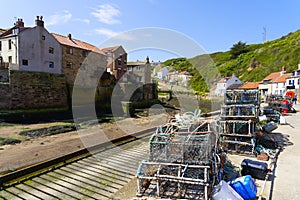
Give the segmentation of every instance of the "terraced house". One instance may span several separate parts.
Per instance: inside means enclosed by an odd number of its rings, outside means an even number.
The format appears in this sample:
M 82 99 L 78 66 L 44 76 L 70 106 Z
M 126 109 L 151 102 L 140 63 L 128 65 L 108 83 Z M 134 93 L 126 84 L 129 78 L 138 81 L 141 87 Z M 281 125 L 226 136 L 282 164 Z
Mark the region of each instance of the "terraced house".
M 98 48 L 88 43 L 72 38 L 71 34 L 64 36 L 54 33 L 51 35 L 58 41 L 61 46 L 62 50 L 62 73 L 65 75 L 67 83 L 72 86 L 74 83 L 77 75 L 79 71 L 77 70 L 81 70 L 81 74 L 85 74 L 78 80 L 77 84 L 85 85 L 89 84 L 90 78 L 98 78 L 97 75 L 101 75 L 106 71 L 107 61 L 105 53 Z
M 44 72 L 58 74 L 62 74 L 61 67 L 62 51 L 59 42 L 44 28 L 44 24 L 43 17 L 37 16 L 34 27 L 25 27 L 22 19 L 18 19 L 13 27 L 6 30 L 0 36 L 0 59 L 1 63 L 8 63 L 10 69 L 17 70 L 37 72 Z
M 62 49 L 59 43 L 44 27 L 43 17 L 37 16 L 35 20 L 35 27 L 25 27 L 23 19 L 18 19 L 15 23 L 13 27 L 6 29 L 1 29 L 0 42 L 0 109 L 7 109 L 53 107 L 63 107 L 67 105 L 67 94 L 66 90 L 65 79 L 62 73 L 62 68 L 61 64 L 62 56 Z

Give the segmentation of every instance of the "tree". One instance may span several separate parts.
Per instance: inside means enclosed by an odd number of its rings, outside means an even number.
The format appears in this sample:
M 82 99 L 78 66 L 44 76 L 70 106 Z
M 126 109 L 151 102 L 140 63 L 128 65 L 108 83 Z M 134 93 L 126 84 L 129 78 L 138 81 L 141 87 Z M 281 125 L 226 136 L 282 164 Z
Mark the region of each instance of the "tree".
M 246 47 L 246 43 L 244 43 L 240 41 L 239 42 L 235 44 L 231 47 L 230 52 L 232 56 L 233 59 L 237 58 L 239 55 L 244 53 L 248 52 L 247 48 Z

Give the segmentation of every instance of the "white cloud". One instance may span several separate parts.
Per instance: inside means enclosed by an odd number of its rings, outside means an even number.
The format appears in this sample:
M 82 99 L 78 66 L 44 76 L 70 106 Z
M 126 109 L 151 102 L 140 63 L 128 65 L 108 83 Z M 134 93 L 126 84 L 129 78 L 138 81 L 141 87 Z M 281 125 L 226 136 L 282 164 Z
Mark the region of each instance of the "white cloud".
M 101 22 L 107 24 L 117 24 L 121 23 L 120 20 L 116 19 L 121 13 L 117 8 L 111 5 L 107 4 L 102 4 L 104 5 L 99 5 L 97 9 L 96 8 L 94 12 L 90 13 L 95 17 Z
M 103 35 L 109 38 L 112 38 L 113 36 L 114 39 L 121 40 L 131 41 L 134 40 L 134 36 L 133 35 L 126 32 L 116 32 L 109 29 L 97 29 L 94 31 L 98 34 Z
M 47 20 L 46 19 L 46 24 L 50 26 L 51 25 L 63 24 L 68 22 L 72 17 L 72 15 L 69 11 L 65 10 L 63 12 L 54 14 L 54 15 L 49 16 Z
M 90 24 L 90 20 L 88 19 L 83 19 L 77 18 L 73 20 L 81 22 L 88 24 Z
M 118 33 L 108 29 L 97 29 L 94 31 L 98 34 L 103 35 L 107 37 L 113 37 L 117 35 L 118 35 Z

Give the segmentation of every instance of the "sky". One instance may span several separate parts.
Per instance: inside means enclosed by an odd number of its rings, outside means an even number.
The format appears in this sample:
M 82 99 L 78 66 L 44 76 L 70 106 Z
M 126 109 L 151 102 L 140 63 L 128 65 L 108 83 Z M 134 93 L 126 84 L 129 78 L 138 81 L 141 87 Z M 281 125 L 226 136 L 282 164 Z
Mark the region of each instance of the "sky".
M 122 45 L 128 53 L 128 61 L 143 60 L 148 56 L 152 61 L 163 61 L 170 58 L 179 57 L 192 57 L 204 53 L 212 53 L 222 51 L 227 51 L 236 43 L 240 41 L 250 44 L 262 43 L 264 39 L 273 40 L 300 29 L 300 17 L 299 13 L 300 5 L 300 0 L 253 0 L 249 1 L 237 0 L 191 0 L 187 1 L 179 0 L 110 0 L 88 0 L 84 1 L 66 0 L 39 1 L 35 0 L 11 0 L 1 2 L 0 28 L 10 28 L 18 18 L 22 18 L 26 26 L 34 26 L 35 16 L 43 16 L 47 31 L 65 35 L 71 33 L 72 37 L 92 44 L 101 47 L 108 45 Z M 189 53 L 190 47 L 197 44 L 199 48 L 195 48 Z

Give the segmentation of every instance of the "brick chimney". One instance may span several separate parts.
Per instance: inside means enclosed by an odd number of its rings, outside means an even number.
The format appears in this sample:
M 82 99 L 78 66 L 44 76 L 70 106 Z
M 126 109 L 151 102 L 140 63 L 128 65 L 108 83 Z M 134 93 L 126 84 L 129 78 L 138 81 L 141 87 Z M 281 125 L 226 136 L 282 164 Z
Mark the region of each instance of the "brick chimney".
M 36 16 L 35 25 L 37 26 L 44 27 L 44 25 L 43 16 Z
M 15 26 L 19 28 L 23 28 L 24 26 L 24 24 L 23 19 L 19 18 L 18 18 L 15 24 Z

